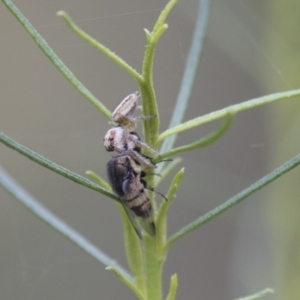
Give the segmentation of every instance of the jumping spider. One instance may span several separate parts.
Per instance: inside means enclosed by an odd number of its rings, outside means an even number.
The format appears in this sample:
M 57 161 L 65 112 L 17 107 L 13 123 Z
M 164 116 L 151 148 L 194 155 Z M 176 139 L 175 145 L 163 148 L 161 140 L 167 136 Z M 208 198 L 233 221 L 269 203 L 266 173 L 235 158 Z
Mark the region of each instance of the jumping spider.
M 154 156 L 158 156 L 158 153 L 145 143 L 141 141 L 137 133 L 134 131 L 136 127 L 136 122 L 147 119 L 152 118 L 152 116 L 147 116 L 133 117 L 135 111 L 138 106 L 138 100 L 140 96 L 140 92 L 136 92 L 131 94 L 124 98 L 111 115 L 114 122 L 119 125 L 110 129 L 109 129 L 105 135 L 104 140 L 104 146 L 107 151 L 110 152 L 113 157 L 116 157 L 124 154 L 129 155 L 134 159 L 147 168 L 156 168 L 155 164 L 146 156 L 141 154 L 141 149 L 143 149 L 150 153 Z

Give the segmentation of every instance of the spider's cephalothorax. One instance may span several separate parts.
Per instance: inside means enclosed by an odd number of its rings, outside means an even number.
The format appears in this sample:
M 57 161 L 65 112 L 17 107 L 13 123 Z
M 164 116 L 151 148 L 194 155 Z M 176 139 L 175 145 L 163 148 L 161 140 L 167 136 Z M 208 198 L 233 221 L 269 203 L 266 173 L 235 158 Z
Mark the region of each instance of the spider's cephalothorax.
M 120 201 L 124 208 L 138 236 L 142 239 L 140 228 L 140 226 L 151 236 L 155 236 L 155 225 L 153 219 L 153 215 L 151 203 L 146 191 L 147 187 L 147 182 L 142 178 L 145 176 L 145 172 L 141 169 L 141 165 L 137 162 L 129 155 L 122 155 L 120 156 L 111 158 L 107 164 L 107 172 L 108 178 L 114 192 L 120 199 Z

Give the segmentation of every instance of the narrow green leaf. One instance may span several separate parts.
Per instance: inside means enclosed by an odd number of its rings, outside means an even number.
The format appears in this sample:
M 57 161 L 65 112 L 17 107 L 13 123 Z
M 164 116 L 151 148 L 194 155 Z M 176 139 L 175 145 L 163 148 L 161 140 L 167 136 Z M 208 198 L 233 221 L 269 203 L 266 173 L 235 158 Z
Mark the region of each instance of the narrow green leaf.
M 213 143 L 219 139 L 229 128 L 232 120 L 232 117 L 233 116 L 229 115 L 224 118 L 225 119 L 222 125 L 216 130 L 199 140 L 190 144 L 179 147 L 172 149 L 171 150 L 164 153 L 160 154 L 159 159 L 163 159 L 186 152 L 194 150 L 201 148 L 203 148 Z
M 175 300 L 178 284 L 178 278 L 177 274 L 173 274 L 175 275 L 172 275 L 170 282 L 170 287 L 166 300 Z
M 131 289 L 140 300 L 144 300 L 145 298 L 142 293 L 141 293 L 137 287 L 132 281 L 128 280 L 128 278 L 124 277 L 118 270 L 113 267 L 107 267 L 106 270 L 108 270 L 112 272 L 114 274 L 124 283 Z
M 164 24 L 169 14 L 177 2 L 177 0 L 170 0 L 160 14 L 160 16 L 158 18 L 156 23 L 153 28 L 153 33 L 155 34 Z
M 134 282 L 132 276 L 116 262 L 116 260 L 111 258 L 86 239 L 86 238 L 76 231 L 41 204 L 15 181 L 0 167 L 0 184 L 18 201 L 24 206 L 32 213 L 47 224 L 49 225 L 59 233 L 64 236 L 87 253 L 89 255 L 105 266 L 112 266 L 128 281 Z
M 143 259 L 143 255 L 139 237 L 137 235 L 122 205 L 118 203 L 118 207 L 121 217 L 123 226 L 125 251 L 129 268 L 135 280 L 135 284 L 137 288 L 141 293 L 145 293 L 145 289 L 146 287 L 144 274 Z
M 271 103 L 276 101 L 288 99 L 300 96 L 300 89 L 296 90 L 292 90 L 284 92 L 269 95 L 257 98 L 237 104 L 229 106 L 220 110 L 212 112 L 203 116 L 196 118 L 176 126 L 167 130 L 160 134 L 159 139 L 158 137 L 158 142 L 160 142 L 169 136 L 194 128 L 201 125 L 224 117 L 229 114 L 233 115 L 246 110 L 253 108 Z
M 299 154 L 284 164 L 256 182 L 244 190 L 209 212 L 189 224 L 170 237 L 168 241 L 168 246 L 169 246 L 178 240 L 199 227 L 205 224 L 219 215 L 223 213 L 233 206 L 239 203 L 245 199 L 258 190 L 265 186 L 294 168 L 300 164 L 300 154 Z
M 160 206 L 158 210 L 156 221 L 157 229 L 159 231 L 163 231 L 160 236 L 166 237 L 166 228 L 167 212 L 174 198 L 176 193 L 184 174 L 184 168 L 182 168 L 174 177 L 172 181 L 168 192 L 166 196 L 167 200 L 169 201 L 163 201 Z M 165 241 L 162 242 L 165 243 Z
M 53 162 L 22 145 L 5 135 L 4 133 L 0 132 L 0 141 L 7 146 L 23 155 L 37 163 L 55 172 L 60 175 L 64 176 L 66 178 L 84 186 L 94 190 L 116 201 L 120 200 L 112 193 L 108 190 L 104 189 L 100 186 L 85 178 L 80 175 L 73 172 Z
M 100 43 L 93 38 L 78 27 L 68 15 L 68 14 L 63 11 L 58 11 L 57 15 L 62 17 L 69 27 L 79 36 L 84 40 L 101 52 L 107 57 L 110 59 L 122 68 L 130 75 L 139 83 L 141 81 L 141 77 L 136 70 L 135 70 L 129 65 L 121 58 L 105 46 Z
M 95 173 L 92 171 L 87 171 L 85 172 L 87 176 L 88 176 L 95 182 L 105 189 L 109 191 L 111 191 L 111 187 L 105 180 L 100 177 Z
M 154 187 L 157 187 L 168 174 L 182 161 L 181 158 L 176 158 L 169 162 L 168 163 L 166 167 L 162 169 L 160 168 L 161 171 L 158 171 L 156 178 L 154 182 Z
M 167 128 L 171 128 L 181 123 L 184 117 L 187 108 L 194 83 L 203 47 L 209 16 L 211 0 L 199 0 L 197 20 L 194 30 L 193 37 L 188 56 L 178 95 L 177 99 L 170 123 L 170 124 Z M 173 148 L 176 140 L 177 135 L 173 135 L 163 141 L 160 152 L 165 152 Z
M 162 268 L 164 262 L 166 258 L 168 248 L 166 244 L 167 228 L 166 222 L 167 220 L 167 215 L 166 213 L 168 208 L 172 202 L 173 199 L 183 175 L 185 169 L 181 169 L 174 177 L 169 190 L 167 197 L 168 201 L 163 201 L 159 208 L 156 220 L 156 224 L 157 230 L 155 239 L 146 239 L 146 245 L 147 249 L 146 256 L 147 282 L 147 288 L 149 299 L 161 299 L 160 292 L 161 294 L 161 289 L 160 285 L 161 280 Z
M 33 39 L 34 41 L 51 62 L 73 86 L 78 92 L 82 95 L 100 111 L 106 118 L 111 119 L 111 112 L 90 92 L 75 76 L 59 58 L 56 54 L 50 47 L 47 43 L 39 34 L 36 30 L 31 24 L 13 3 L 9 0 L 1 0 L 8 9 L 16 18 Z
M 274 290 L 269 288 L 267 288 L 262 291 L 253 295 L 251 295 L 246 297 L 235 299 L 238 300 L 258 300 L 260 299 L 267 294 L 274 293 Z
M 149 30 L 144 28 L 144 32 L 145 30 L 147 44 L 151 42 L 150 41 L 152 37 L 151 32 L 150 34 Z
M 174 198 L 176 194 L 178 188 L 182 179 L 184 174 L 185 168 L 181 168 L 174 177 L 171 184 L 168 192 L 166 196 L 168 200 L 168 201 L 162 203 L 162 207 L 165 203 L 168 203 L 167 207 L 168 205 L 169 207 Z

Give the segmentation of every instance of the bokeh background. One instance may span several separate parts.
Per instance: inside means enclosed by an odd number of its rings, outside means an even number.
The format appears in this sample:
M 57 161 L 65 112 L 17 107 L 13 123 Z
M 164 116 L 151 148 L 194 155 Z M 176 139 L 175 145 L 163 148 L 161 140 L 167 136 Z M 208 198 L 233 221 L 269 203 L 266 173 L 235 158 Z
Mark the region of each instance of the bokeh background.
M 296 169 L 252 196 L 223 215 L 174 244 L 171 249 L 164 269 L 164 291 L 168 289 L 170 276 L 175 273 L 179 275 L 178 299 L 234 299 L 272 286 L 276 293 L 263 299 L 300 299 L 300 227 L 299 170 Z M 105 165 L 109 158 L 102 145 L 102 139 L 108 128 L 107 120 L 67 82 L 42 53 L 25 31 L 0 2 L 0 130 L 26 146 L 59 164 L 82 175 L 89 169 L 106 178 Z M 300 37 L 300 3 L 296 1 L 213 0 L 206 41 L 185 120 L 237 103 L 271 93 L 299 88 Z M 229 132 L 217 142 L 208 148 L 182 155 L 182 164 L 187 171 L 169 214 L 169 234 L 173 234 L 183 226 L 226 200 L 294 156 L 299 152 L 299 98 L 247 111 L 236 116 Z M 68 12 L 80 27 L 122 57 L 140 72 L 145 43 L 143 28 L 151 29 L 166 1 L 147 0 L 81 1 L 15 0 L 14 2 L 72 71 L 109 109 L 113 110 L 123 97 L 137 89 L 136 83 L 125 72 L 70 31 L 56 13 L 59 9 Z M 134 299 L 134 295 L 116 277 L 70 242 L 36 218 L 0 188 L 0 299 L 90 299 Z M 0 161 L 2 166 L 39 201 L 121 264 L 126 267 L 120 217 L 113 201 L 47 170 L 0 144 Z M 198 6 L 197 0 L 180 0 L 168 18 L 169 28 L 159 42 L 156 53 L 154 69 L 155 88 L 161 117 L 161 130 L 167 128 L 178 92 L 193 32 Z M 176 145 L 181 145 L 198 139 L 220 124 L 214 123 L 180 135 Z M 166 194 L 171 175 L 158 190 Z

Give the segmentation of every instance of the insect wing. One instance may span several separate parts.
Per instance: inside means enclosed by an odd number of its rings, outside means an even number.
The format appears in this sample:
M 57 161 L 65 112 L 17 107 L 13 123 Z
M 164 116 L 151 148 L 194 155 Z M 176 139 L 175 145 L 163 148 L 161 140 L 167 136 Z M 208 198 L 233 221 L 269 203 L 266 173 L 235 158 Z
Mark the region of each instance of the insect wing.
M 152 216 L 150 216 L 146 218 L 138 217 L 132 209 L 128 207 L 126 203 L 124 202 L 123 201 L 121 197 L 120 196 L 121 203 L 123 206 L 129 218 L 129 219 L 135 230 L 140 239 L 142 239 L 140 228 L 141 227 L 151 236 L 155 236 L 156 232 L 156 231 Z
M 107 164 L 107 173 L 108 179 L 112 188 L 114 192 L 120 199 L 120 201 L 125 210 L 132 225 L 140 239 L 142 239 L 140 228 L 137 222 L 136 217 L 134 213 L 126 204 L 123 200 L 125 195 L 124 188 L 124 180 L 126 183 L 126 178 L 130 169 L 130 162 L 128 156 L 122 156 L 117 158 L 112 158 Z
M 138 222 L 141 227 L 151 236 L 155 236 L 156 232 L 155 223 L 154 225 L 153 217 L 151 216 L 146 219 L 138 218 Z
M 129 165 L 127 164 L 129 164 L 128 160 L 126 156 L 123 157 L 113 158 L 108 161 L 107 166 L 107 174 L 109 182 L 112 188 L 112 189 L 117 196 L 122 197 L 124 196 L 124 192 L 122 186 L 124 179 L 126 176 Z
M 137 221 L 137 218 L 132 210 L 125 205 L 122 201 L 122 199 L 120 199 L 121 201 L 121 203 L 125 211 L 126 212 L 130 222 L 132 225 L 139 238 L 142 239 L 142 235 L 141 232 L 140 227 Z

